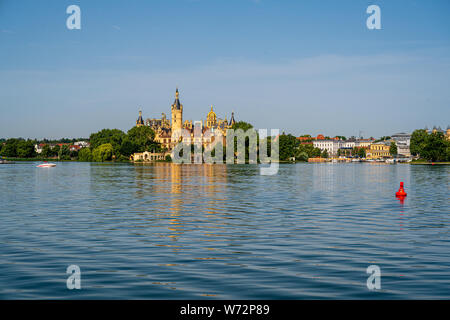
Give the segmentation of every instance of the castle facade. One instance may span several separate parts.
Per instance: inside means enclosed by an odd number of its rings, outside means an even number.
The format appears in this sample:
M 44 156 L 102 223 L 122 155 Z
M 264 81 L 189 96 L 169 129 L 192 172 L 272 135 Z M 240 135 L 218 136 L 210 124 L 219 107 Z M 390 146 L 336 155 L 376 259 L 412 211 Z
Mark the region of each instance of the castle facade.
M 214 136 L 209 133 L 219 130 L 225 142 L 226 130 L 231 128 L 235 122 L 234 113 L 233 111 L 229 122 L 225 116 L 225 119 L 220 119 L 214 111 L 212 104 L 210 110 L 207 115 L 205 120 L 192 122 L 192 120 L 185 120 L 183 123 L 183 105 L 180 101 L 178 87 L 175 93 L 175 99 L 171 107 L 171 119 L 169 120 L 164 112 L 159 119 L 153 118 L 144 120 L 140 110 L 139 116 L 136 122 L 136 126 L 148 126 L 155 131 L 155 140 L 160 143 L 162 147 L 168 150 L 172 150 L 176 144 L 183 139 L 182 130 L 190 136 L 190 138 L 184 137 L 184 143 L 200 144 L 205 147 L 214 142 Z

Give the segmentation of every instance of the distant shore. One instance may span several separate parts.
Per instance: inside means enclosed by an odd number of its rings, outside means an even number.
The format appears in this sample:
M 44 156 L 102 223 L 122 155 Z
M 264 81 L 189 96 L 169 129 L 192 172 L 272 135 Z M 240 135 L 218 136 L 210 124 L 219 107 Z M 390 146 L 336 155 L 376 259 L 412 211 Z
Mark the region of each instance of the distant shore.
M 15 158 L 3 157 L 3 159 L 12 162 L 79 162 L 102 163 L 135 163 L 139 164 L 146 163 L 160 163 L 162 162 L 167 163 L 171 163 L 163 160 L 159 161 L 145 162 L 137 161 L 135 162 L 127 160 L 116 160 L 100 162 L 90 161 L 68 160 L 59 159 L 51 158 Z M 423 160 L 417 160 L 412 162 L 404 163 L 398 163 L 400 164 L 423 165 L 450 165 L 450 162 L 430 162 Z M 278 161 L 278 163 L 282 164 L 309 163 L 305 161 Z M 329 162 L 322 162 L 325 163 L 331 163 Z M 316 162 L 311 162 L 312 164 Z
M 413 161 L 409 164 L 416 165 L 450 165 L 450 162 L 436 162 L 420 161 Z

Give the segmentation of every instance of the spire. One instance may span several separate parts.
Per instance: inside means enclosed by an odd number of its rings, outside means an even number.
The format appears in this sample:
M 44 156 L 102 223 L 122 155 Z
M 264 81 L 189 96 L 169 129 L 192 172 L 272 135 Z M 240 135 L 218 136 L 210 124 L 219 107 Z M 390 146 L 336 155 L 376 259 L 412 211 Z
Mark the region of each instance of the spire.
M 234 111 L 232 111 L 231 119 L 230 120 L 229 125 L 231 126 L 236 123 L 234 116 Z
M 136 126 L 142 126 L 144 125 L 144 121 L 142 117 L 142 111 L 140 110 L 139 112 L 139 116 L 136 122 Z
M 181 104 L 179 100 L 179 91 L 177 86 L 175 94 L 175 100 L 172 106 L 172 109 L 176 109 L 180 110 L 181 108 Z
M 213 112 L 213 105 L 211 105 L 211 112 Z

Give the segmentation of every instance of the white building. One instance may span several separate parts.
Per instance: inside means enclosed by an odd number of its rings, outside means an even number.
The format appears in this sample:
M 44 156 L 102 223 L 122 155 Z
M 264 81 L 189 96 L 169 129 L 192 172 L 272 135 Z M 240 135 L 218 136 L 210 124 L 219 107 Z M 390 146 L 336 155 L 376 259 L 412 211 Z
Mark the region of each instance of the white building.
M 35 144 L 34 149 L 35 147 L 35 152 L 39 154 L 41 154 L 43 149 L 43 145 L 41 144 L 42 145 L 38 144 Z
M 356 141 L 352 140 L 343 140 L 345 141 L 341 141 L 341 148 L 354 148 L 356 145 Z
M 410 157 L 411 156 L 410 149 L 410 143 L 411 135 L 406 133 L 398 133 L 391 136 L 391 139 L 395 141 L 397 146 L 398 154 L 406 157 Z
M 313 141 L 313 147 L 318 148 L 323 151 L 326 150 L 330 156 L 333 156 L 337 154 L 337 152 L 341 147 L 342 141 L 338 140 L 317 140 Z
M 80 146 L 82 148 L 89 147 L 90 145 L 90 143 L 86 141 L 78 141 L 73 144 L 76 146 Z

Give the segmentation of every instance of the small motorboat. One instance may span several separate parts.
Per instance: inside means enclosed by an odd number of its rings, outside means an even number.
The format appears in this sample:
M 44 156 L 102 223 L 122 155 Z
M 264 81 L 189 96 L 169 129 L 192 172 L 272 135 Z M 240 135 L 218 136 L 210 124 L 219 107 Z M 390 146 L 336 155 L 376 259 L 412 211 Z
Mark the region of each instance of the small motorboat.
M 36 167 L 41 168 L 47 168 L 54 167 L 57 165 L 53 163 L 44 163 L 39 165 Z

